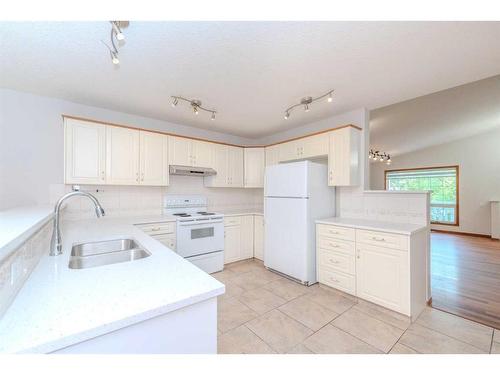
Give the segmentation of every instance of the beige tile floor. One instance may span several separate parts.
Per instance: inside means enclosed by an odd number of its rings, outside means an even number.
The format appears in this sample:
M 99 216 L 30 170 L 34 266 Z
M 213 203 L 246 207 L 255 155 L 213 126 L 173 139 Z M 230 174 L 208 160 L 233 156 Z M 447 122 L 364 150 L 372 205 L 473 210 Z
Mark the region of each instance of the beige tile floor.
M 300 354 L 369 353 L 409 354 L 426 353 L 453 354 L 464 353 L 491 353 L 500 354 L 500 331 L 432 308 L 427 308 L 412 325 L 407 317 L 328 287 L 317 284 L 310 287 L 300 285 L 265 269 L 261 261 L 248 260 L 227 265 L 224 270 L 212 275 L 226 285 L 226 293 L 218 299 L 218 353 L 289 353 Z

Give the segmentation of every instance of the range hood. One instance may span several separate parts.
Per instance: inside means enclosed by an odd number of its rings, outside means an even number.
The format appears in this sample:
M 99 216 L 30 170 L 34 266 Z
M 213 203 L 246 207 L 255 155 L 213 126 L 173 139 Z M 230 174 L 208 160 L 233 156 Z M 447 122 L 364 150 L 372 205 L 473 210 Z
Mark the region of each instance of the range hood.
M 200 177 L 216 175 L 217 173 L 214 169 L 210 168 L 200 167 L 186 166 L 174 165 L 170 165 L 169 172 L 169 173 L 174 175 L 193 176 L 202 176 Z

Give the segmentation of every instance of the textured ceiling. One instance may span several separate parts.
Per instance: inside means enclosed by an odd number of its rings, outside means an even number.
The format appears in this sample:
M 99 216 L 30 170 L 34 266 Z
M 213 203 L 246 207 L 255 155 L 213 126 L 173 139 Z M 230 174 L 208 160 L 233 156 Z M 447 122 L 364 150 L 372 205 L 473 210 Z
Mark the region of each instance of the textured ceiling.
M 247 137 L 257 138 L 360 107 L 373 109 L 495 75 L 500 73 L 500 23 L 454 22 L 150 22 L 132 22 L 125 31 L 126 43 L 120 50 L 121 65 L 117 68 L 112 65 L 108 54 L 100 39 L 108 41 L 110 25 L 106 22 L 92 22 L 0 23 L 0 87 L 8 88 L 61 98 L 76 102 L 224 132 Z M 310 112 L 297 111 L 287 120 L 283 120 L 283 109 L 299 101 L 302 96 L 322 94 L 332 88 L 336 90 L 333 103 L 322 102 L 313 105 Z M 210 121 L 208 114 L 194 115 L 186 106 L 180 105 L 175 109 L 170 106 L 170 95 L 180 95 L 201 100 L 207 107 L 216 109 L 219 113 L 216 121 Z
M 486 79 L 392 105 L 375 110 L 370 113 L 370 141 L 371 147 L 395 155 L 413 151 L 435 145 L 441 144 L 470 136 L 500 127 L 500 75 Z M 462 150 L 466 152 L 473 152 L 473 150 Z

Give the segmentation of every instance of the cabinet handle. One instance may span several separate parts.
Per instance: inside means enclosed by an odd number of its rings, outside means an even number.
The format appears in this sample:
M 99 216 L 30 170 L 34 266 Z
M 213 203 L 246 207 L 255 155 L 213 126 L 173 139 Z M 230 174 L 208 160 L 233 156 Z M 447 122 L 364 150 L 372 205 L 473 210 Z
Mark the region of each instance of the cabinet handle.
M 332 234 L 339 234 L 339 232 L 337 231 L 330 230 L 329 233 Z
M 339 280 L 337 279 L 335 279 L 331 277 L 329 278 L 330 280 L 331 281 L 335 283 L 339 283 Z
M 141 176 L 141 181 L 144 181 L 144 173 L 142 173 Z
M 101 174 L 101 178 L 104 182 L 105 178 L 105 171 L 102 171 Z
M 381 238 L 373 236 L 372 235 L 372 240 L 378 241 L 380 242 L 384 242 L 385 240 L 385 238 Z
M 158 231 L 162 228 L 158 227 L 154 227 L 156 228 L 153 228 L 150 230 L 154 231 Z
M 330 263 L 337 264 L 339 263 L 339 261 L 331 259 L 329 259 Z
M 339 248 L 340 246 L 338 244 L 334 244 L 330 242 L 329 245 L 334 248 Z

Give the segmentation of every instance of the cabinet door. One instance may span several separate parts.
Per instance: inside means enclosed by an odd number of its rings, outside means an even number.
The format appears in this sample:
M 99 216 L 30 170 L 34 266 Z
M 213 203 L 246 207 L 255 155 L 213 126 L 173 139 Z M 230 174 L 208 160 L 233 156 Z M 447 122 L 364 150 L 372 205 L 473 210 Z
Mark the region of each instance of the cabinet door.
M 405 314 L 409 314 L 409 283 L 408 254 L 406 251 L 396 250 L 375 246 L 367 245 L 357 245 L 356 270 L 356 276 L 357 296 Z
M 253 258 L 254 246 L 254 219 L 252 214 L 247 216 L 241 216 L 241 248 L 240 259 L 246 259 Z
M 213 176 L 209 176 L 204 178 L 204 182 L 205 186 L 212 187 L 225 187 L 229 186 L 228 169 L 229 166 L 228 161 L 228 146 L 218 144 L 214 144 L 211 148 L 211 161 L 212 167 L 216 170 L 217 174 Z
M 140 183 L 144 185 L 159 186 L 167 186 L 169 177 L 168 164 L 168 136 L 152 132 L 140 131 Z
M 351 127 L 347 127 L 342 129 L 332 131 L 329 135 L 329 148 L 328 167 L 329 171 L 328 182 L 329 186 L 351 186 L 359 184 L 360 142 L 360 131 Z
M 328 155 L 329 145 L 329 136 L 326 132 L 322 134 L 320 134 L 304 138 L 302 140 L 299 151 L 302 158 L 314 158 Z
M 65 142 L 64 146 L 65 154 L 65 183 L 86 184 L 101 184 L 105 183 L 105 148 L 106 126 L 104 125 L 83 121 L 65 118 L 64 123 Z
M 192 140 L 187 138 L 171 136 L 169 136 L 168 147 L 168 155 L 169 165 L 173 165 L 192 166 L 192 159 L 191 155 L 192 149 Z
M 239 147 L 228 146 L 228 169 L 229 187 L 243 187 L 243 148 Z
M 213 168 L 212 161 L 212 149 L 213 143 L 193 140 L 192 143 L 192 155 L 193 165 L 200 167 Z
M 264 220 L 262 215 L 255 215 L 254 218 L 254 257 L 260 260 L 264 260 Z
M 286 142 L 279 145 L 279 161 L 287 161 L 296 160 L 300 158 L 299 151 L 300 147 L 298 143 L 298 141 L 288 141 L 290 142 Z
M 240 259 L 240 255 L 241 251 L 240 247 L 241 245 L 241 229 L 240 225 L 235 225 L 233 226 L 228 226 L 224 228 L 225 232 L 224 237 L 225 235 L 224 252 L 224 263 L 228 263 L 236 261 Z
M 265 157 L 263 148 L 244 148 L 244 187 L 253 188 L 263 188 L 264 180 Z
M 112 126 L 106 126 L 106 181 L 111 184 L 130 185 L 139 184 L 139 139 L 140 141 L 139 131 L 131 129 Z
M 275 145 L 275 146 L 266 147 L 265 150 L 265 166 L 278 164 L 280 160 L 279 155 L 279 145 Z

